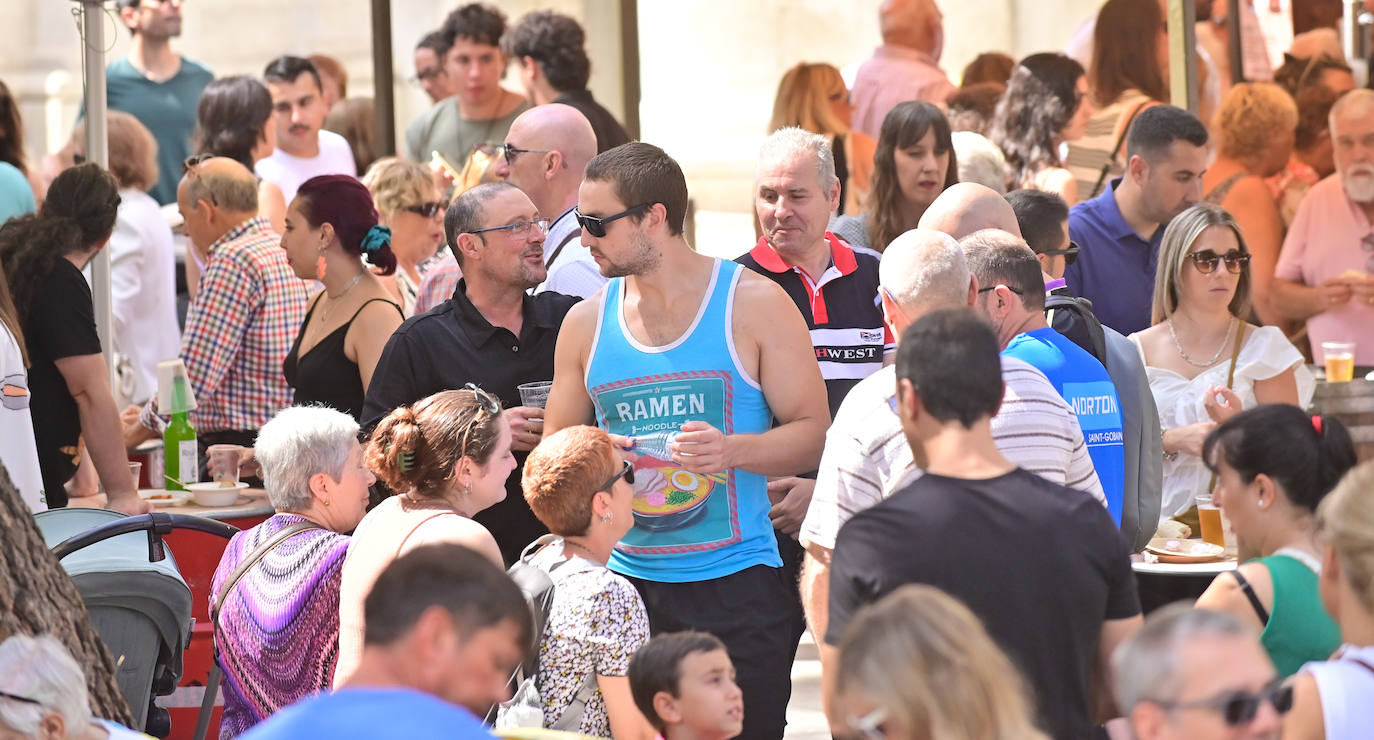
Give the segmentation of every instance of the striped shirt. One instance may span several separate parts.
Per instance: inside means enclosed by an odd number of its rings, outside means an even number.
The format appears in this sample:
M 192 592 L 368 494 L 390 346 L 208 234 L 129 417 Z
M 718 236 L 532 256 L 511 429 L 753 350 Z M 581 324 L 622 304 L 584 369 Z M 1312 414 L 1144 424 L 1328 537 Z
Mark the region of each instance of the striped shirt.
M 1082 138 L 1069 143 L 1064 165 L 1072 174 L 1078 183 L 1078 200 L 1087 201 L 1106 188 L 1111 179 L 1123 176 L 1126 158 L 1125 145 L 1123 140 L 1115 159 L 1111 158 L 1112 151 L 1126 134 L 1124 118 L 1139 110 L 1143 110 L 1150 98 L 1138 90 L 1127 90 L 1120 95 L 1116 101 L 1095 111 L 1090 118 Z M 1102 166 L 1111 161 L 1106 177 L 1102 177 Z M 1094 192 L 1100 177 L 1102 185 L 1098 192 Z
M 283 362 L 306 315 L 307 286 L 292 270 L 276 235 L 264 219 L 253 218 L 235 227 L 209 247 L 206 268 L 187 316 L 181 352 L 198 406 L 190 418 L 199 433 L 257 430 L 283 408 L 292 404 L 292 392 L 283 374 Z
M 869 376 L 850 391 L 829 429 L 813 498 L 801 530 L 801 541 L 833 550 L 840 527 L 857 513 L 871 507 L 920 476 L 895 410 L 895 369 L 890 365 Z M 1001 453 L 1012 463 L 1053 482 L 1090 493 L 1106 507 L 1106 499 L 1088 453 L 1079 424 L 1071 408 L 1042 373 L 1023 361 L 1003 356 L 1002 362 L 1005 390 L 1002 405 L 992 421 L 992 432 Z

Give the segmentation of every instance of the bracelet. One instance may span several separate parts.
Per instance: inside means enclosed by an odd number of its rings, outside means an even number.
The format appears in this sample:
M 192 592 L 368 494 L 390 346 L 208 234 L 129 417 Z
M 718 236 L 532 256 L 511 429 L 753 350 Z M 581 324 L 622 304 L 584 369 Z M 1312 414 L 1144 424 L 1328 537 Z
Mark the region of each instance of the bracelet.
M 1163 457 L 1165 460 L 1172 461 L 1177 459 L 1179 455 L 1178 451 L 1173 452 L 1163 451 L 1163 443 L 1165 430 L 1161 428 L 1161 448 L 1163 452 Z

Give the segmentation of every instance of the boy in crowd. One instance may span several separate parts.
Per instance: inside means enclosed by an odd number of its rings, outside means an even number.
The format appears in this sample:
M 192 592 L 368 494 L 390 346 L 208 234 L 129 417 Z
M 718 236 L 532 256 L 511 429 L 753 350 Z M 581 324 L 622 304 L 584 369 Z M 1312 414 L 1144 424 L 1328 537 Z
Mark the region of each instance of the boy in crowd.
M 678 632 L 655 636 L 635 654 L 630 663 L 628 673 L 633 698 L 638 708 L 665 740 L 726 740 L 740 734 L 743 726 L 743 695 L 735 681 L 735 671 L 724 644 L 714 636 L 700 632 Z

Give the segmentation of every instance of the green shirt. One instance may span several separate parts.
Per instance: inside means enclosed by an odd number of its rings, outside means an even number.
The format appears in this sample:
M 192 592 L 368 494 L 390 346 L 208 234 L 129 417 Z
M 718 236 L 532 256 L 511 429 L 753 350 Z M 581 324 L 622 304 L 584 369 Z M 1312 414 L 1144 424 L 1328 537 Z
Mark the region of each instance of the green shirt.
M 1281 679 L 1293 675 L 1307 662 L 1327 660 L 1341 644 L 1339 628 L 1324 610 L 1319 592 L 1317 575 L 1304 563 L 1290 556 L 1277 554 L 1252 561 L 1264 564 L 1269 571 L 1273 587 L 1273 600 L 1268 621 L 1261 635 L 1261 640 Z
M 524 101 L 507 115 L 496 119 L 473 120 L 464 118 L 460 115 L 456 96 L 440 101 L 414 121 L 406 130 L 406 150 L 409 158 L 417 162 L 428 163 L 432 151 L 437 151 L 447 159 L 460 173 L 476 145 L 485 144 L 502 145 L 510 126 L 518 116 L 530 107 Z
M 109 108 L 129 113 L 149 129 L 157 144 L 158 182 L 148 191 L 162 206 L 176 201 L 176 190 L 182 174 L 182 163 L 191 153 L 191 136 L 197 122 L 197 105 L 202 92 L 213 78 L 212 72 L 203 65 L 182 56 L 178 74 L 163 82 L 154 82 L 135 69 L 126 57 L 115 61 L 107 67 L 107 104 Z

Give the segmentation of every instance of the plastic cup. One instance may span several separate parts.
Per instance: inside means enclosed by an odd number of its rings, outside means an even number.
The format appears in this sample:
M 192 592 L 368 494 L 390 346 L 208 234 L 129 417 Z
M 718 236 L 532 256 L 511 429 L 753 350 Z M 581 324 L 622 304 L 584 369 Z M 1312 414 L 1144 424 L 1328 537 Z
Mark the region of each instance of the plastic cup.
M 1225 532 L 1220 508 L 1213 503 L 1212 495 L 1196 496 L 1196 503 L 1198 511 L 1202 539 L 1207 542 L 1225 547 L 1226 543 Z
M 208 470 L 212 480 L 227 488 L 236 486 L 239 482 L 240 468 L 240 453 L 244 448 L 238 445 L 226 444 L 218 444 L 207 447 Z
M 141 474 L 143 465 L 143 461 L 130 461 L 128 464 L 135 489 L 141 488 Z
M 517 389 L 520 395 L 522 406 L 542 409 L 546 407 L 547 401 L 552 385 L 552 381 L 536 381 L 518 385 Z
M 1356 346 L 1354 342 L 1341 342 L 1330 341 L 1321 343 L 1324 359 L 1327 382 L 1348 382 L 1353 379 L 1355 360 L 1354 354 Z

